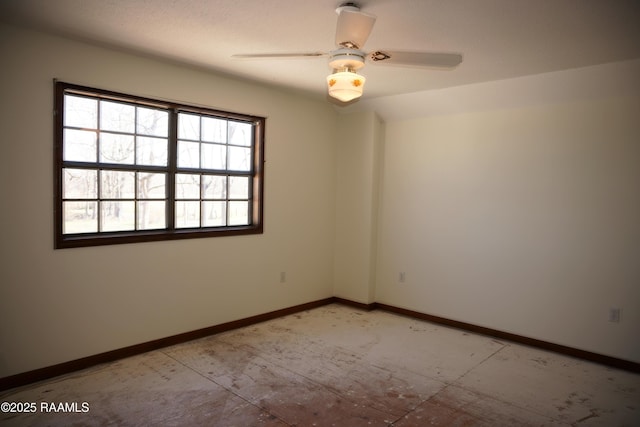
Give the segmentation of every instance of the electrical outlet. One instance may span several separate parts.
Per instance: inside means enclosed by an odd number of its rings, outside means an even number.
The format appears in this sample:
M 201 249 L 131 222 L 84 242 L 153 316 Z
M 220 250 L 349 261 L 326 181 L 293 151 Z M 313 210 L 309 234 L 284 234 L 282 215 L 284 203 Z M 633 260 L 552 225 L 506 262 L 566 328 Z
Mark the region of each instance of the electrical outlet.
M 621 320 L 621 309 L 619 308 L 610 308 L 609 311 L 609 320 L 610 322 L 619 323 Z
M 405 272 L 400 272 L 399 275 L 399 282 L 401 283 L 405 283 L 405 281 L 406 277 Z
M 280 273 L 280 283 L 285 283 L 286 281 L 286 272 L 282 271 Z

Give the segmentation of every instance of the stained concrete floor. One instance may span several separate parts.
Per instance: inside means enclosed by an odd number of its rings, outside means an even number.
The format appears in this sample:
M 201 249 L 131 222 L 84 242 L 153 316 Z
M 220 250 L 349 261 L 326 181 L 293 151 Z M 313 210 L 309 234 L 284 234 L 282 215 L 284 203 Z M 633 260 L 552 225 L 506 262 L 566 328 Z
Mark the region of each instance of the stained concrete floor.
M 355 426 L 640 426 L 640 375 L 568 357 L 380 311 L 366 312 L 335 304 L 113 362 L 0 394 L 0 402 L 35 402 L 38 410 L 33 414 L 0 413 L 0 426 L 69 426 L 73 425 L 132 426 Z M 70 403 L 73 413 L 42 412 L 41 401 L 49 404 Z

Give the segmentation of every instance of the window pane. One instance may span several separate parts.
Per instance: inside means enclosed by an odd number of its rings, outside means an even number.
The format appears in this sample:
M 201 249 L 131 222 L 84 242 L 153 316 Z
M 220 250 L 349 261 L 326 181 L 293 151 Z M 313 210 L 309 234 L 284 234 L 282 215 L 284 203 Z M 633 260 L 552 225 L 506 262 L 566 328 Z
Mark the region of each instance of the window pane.
M 93 201 L 89 202 L 63 202 L 63 234 L 90 233 L 97 232 L 98 225 L 97 216 L 97 202 Z
M 131 105 L 108 101 L 100 101 L 100 129 L 121 132 L 134 133 L 135 129 L 135 108 Z
M 135 229 L 134 222 L 135 202 L 131 201 L 104 201 L 100 203 L 101 219 L 101 231 L 127 231 Z
M 229 199 L 247 199 L 249 194 L 249 177 L 240 177 L 231 176 L 229 179 Z
M 228 146 L 229 154 L 229 161 L 228 170 L 243 171 L 251 171 L 251 149 L 242 147 Z
M 202 117 L 202 141 L 223 143 L 224 145 L 227 141 L 227 120 L 219 119 L 208 117 Z
M 136 141 L 136 156 L 137 160 L 136 163 L 140 165 L 167 166 L 168 162 L 167 163 L 168 156 L 167 151 L 168 143 L 167 139 L 147 137 L 137 137 Z
M 189 201 L 185 202 L 179 201 L 175 203 L 176 208 L 175 213 L 175 220 L 176 228 L 191 228 L 200 226 L 200 202 L 194 201 Z
M 134 164 L 134 139 L 133 135 L 126 135 L 106 133 L 101 133 L 100 138 L 100 162 L 105 163 Z
M 70 95 L 65 95 L 64 100 L 64 126 L 77 127 L 82 128 L 97 129 L 97 100 Z
M 191 168 L 200 168 L 199 160 L 200 143 L 182 141 L 178 141 L 178 157 L 177 161 L 178 167 Z
M 240 201 L 231 201 L 228 203 L 229 215 L 229 225 L 247 225 L 249 222 L 248 209 L 249 205 L 248 202 Z
M 145 135 L 149 135 L 163 137 L 168 137 L 168 112 L 155 109 L 141 107 L 137 107 L 137 133 Z
M 226 226 L 226 202 L 222 201 L 209 201 L 207 202 L 203 202 L 202 222 L 202 226 L 205 227 Z
M 97 199 L 97 170 L 76 169 L 66 168 L 63 171 L 63 199 Z
M 138 172 L 138 198 L 143 199 L 164 199 L 166 196 L 166 174 L 160 173 L 148 173 Z
M 224 176 L 216 176 L 206 175 L 202 177 L 202 198 L 207 199 L 226 199 L 226 182 L 227 178 Z
M 247 146 L 251 146 L 252 138 L 253 126 L 249 123 L 245 123 L 239 122 L 229 121 L 229 144 Z
M 68 129 L 64 129 L 64 147 L 63 160 L 68 161 L 96 162 L 97 144 L 95 131 L 87 131 Z
M 200 116 L 191 114 L 179 113 L 178 116 L 178 139 L 200 140 Z
M 176 190 L 175 194 L 177 199 L 200 199 L 200 175 L 190 174 L 176 174 Z
M 226 146 L 224 145 L 203 143 L 202 146 L 202 169 L 215 169 L 222 170 L 226 169 Z
M 133 199 L 135 196 L 135 172 L 123 171 L 101 171 L 101 198 L 106 199 Z
M 160 229 L 166 228 L 166 201 L 139 201 L 138 203 L 137 216 L 138 214 L 137 223 L 137 227 L 139 230 Z

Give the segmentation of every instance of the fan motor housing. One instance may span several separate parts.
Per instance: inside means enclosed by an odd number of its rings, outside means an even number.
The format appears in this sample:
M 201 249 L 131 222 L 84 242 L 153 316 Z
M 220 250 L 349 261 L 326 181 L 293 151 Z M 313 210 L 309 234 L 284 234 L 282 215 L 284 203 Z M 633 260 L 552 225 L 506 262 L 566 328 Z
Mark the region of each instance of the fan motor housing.
M 357 49 L 342 48 L 330 52 L 329 66 L 335 70 L 342 70 L 346 69 L 351 70 L 357 70 L 363 67 L 366 56 L 366 53 Z

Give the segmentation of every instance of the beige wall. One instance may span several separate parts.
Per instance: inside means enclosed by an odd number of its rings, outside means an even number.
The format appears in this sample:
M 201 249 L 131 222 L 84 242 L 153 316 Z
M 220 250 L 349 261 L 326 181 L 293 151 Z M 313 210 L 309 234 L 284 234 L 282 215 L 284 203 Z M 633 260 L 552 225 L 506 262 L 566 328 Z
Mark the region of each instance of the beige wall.
M 381 171 L 384 126 L 374 112 L 361 112 L 341 115 L 338 120 L 337 133 L 339 141 L 337 152 L 336 196 L 336 231 L 334 273 L 335 296 L 367 304 L 375 301 L 375 263 L 377 255 L 377 219 L 379 188 L 379 179 Z
M 640 96 L 629 96 L 462 114 L 446 115 L 386 122 L 382 203 L 380 217 L 376 301 L 638 362 L 640 358 L 640 156 Z M 620 324 L 607 321 L 610 307 L 623 309 Z M 398 276 L 404 270 L 406 283 L 399 283 Z
M 46 366 L 327 297 L 333 294 L 333 254 L 335 211 L 335 112 L 326 103 L 168 63 L 3 26 L 0 27 L 0 51 L 2 55 L 0 114 L 2 134 L 0 165 L 2 248 L 0 275 L 0 377 Z M 266 117 L 265 230 L 264 235 L 176 241 L 61 250 L 53 250 L 53 147 L 52 136 L 53 78 L 122 92 L 201 105 Z M 287 283 L 280 283 L 280 270 L 287 272 Z

